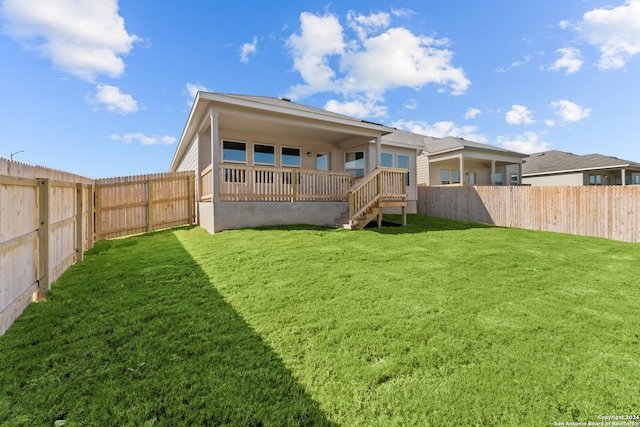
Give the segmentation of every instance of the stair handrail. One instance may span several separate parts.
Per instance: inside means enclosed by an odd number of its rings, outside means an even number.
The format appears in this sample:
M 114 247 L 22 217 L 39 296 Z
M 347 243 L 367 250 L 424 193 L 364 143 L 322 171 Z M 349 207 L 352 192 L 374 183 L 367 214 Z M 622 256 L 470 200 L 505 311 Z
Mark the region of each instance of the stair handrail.
M 354 220 L 375 203 L 379 197 L 380 190 L 377 179 L 375 183 L 377 187 L 374 196 L 367 199 L 364 190 L 380 173 L 382 169 L 381 167 L 377 167 L 351 186 L 348 192 L 349 198 L 349 216 L 350 220 Z M 361 192 L 364 197 L 365 195 L 365 199 L 361 203 L 358 197 Z
M 354 220 L 377 202 L 381 197 L 398 197 L 406 201 L 406 190 L 403 182 L 402 194 L 393 193 L 389 195 L 385 192 L 389 189 L 384 188 L 380 179 L 380 175 L 384 172 L 391 172 L 408 173 L 405 169 L 387 168 L 378 166 L 350 187 L 348 192 L 349 198 L 349 216 L 350 220 Z M 374 178 L 376 187 L 375 192 L 369 190 L 368 194 L 363 190 L 365 186 L 370 185 Z M 357 200 L 359 193 L 363 193 L 364 200 Z

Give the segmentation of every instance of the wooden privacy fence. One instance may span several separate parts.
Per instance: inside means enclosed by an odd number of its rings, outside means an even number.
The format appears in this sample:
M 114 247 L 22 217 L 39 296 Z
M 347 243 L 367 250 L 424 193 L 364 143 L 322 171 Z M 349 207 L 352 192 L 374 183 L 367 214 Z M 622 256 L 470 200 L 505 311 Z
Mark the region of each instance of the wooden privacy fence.
M 0 158 L 0 336 L 4 333 L 13 322 L 32 301 L 46 296 L 52 283 L 73 263 L 82 259 L 82 253 L 93 245 L 93 180 L 64 172 L 19 163 Z
M 31 302 L 46 297 L 52 283 L 75 262 L 82 261 L 84 251 L 92 247 L 95 241 L 124 235 L 194 223 L 194 173 L 188 172 L 96 180 L 56 170 L 19 163 L 0 158 L 0 336 L 4 333 Z
M 562 187 L 508 186 L 465 186 L 436 187 L 422 186 L 418 188 L 418 212 L 425 215 L 526 229 L 557 232 L 631 242 L 640 242 L 640 186 L 584 186 Z
M 95 180 L 95 198 L 96 214 L 95 237 L 96 241 L 195 223 L 195 203 L 194 172 L 189 171 L 103 179 Z

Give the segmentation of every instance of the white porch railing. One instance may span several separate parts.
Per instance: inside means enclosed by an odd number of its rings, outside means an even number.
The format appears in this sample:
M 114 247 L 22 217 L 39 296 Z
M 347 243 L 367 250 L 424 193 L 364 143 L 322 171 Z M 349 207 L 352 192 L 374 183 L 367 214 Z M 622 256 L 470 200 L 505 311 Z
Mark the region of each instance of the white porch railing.
M 282 168 L 251 166 L 239 164 L 219 164 L 219 175 L 217 181 L 219 188 L 219 201 L 285 201 L 289 202 L 304 201 L 348 201 L 347 192 L 354 181 L 350 173 L 340 172 L 309 170 L 304 170 L 296 168 Z M 201 174 L 201 201 L 211 201 L 213 192 L 212 170 L 209 166 Z

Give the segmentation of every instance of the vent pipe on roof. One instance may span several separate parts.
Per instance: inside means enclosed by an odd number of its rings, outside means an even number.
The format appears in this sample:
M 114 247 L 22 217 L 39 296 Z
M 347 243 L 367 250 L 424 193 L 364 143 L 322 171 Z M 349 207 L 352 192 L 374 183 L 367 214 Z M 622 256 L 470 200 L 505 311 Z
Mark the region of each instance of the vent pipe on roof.
M 291 102 L 291 99 L 282 97 L 279 97 L 279 99 L 287 102 Z

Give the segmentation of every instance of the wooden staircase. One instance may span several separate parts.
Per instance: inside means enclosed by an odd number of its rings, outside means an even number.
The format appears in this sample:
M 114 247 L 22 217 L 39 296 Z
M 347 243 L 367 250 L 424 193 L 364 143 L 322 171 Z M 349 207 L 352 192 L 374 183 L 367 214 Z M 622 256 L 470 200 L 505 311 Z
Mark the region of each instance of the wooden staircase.
M 376 217 L 379 227 L 382 223 L 384 207 L 402 207 L 403 225 L 406 225 L 406 213 L 407 199 L 405 182 L 407 170 L 400 169 L 382 168 L 378 167 L 354 184 L 348 191 L 349 199 L 349 210 L 343 214 L 340 218 L 336 218 L 336 226 L 340 228 L 355 229 L 362 229 Z

